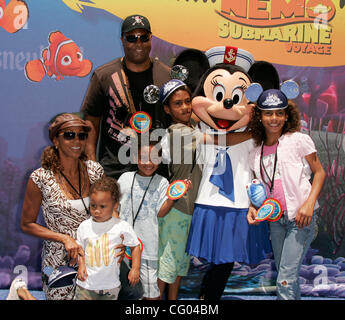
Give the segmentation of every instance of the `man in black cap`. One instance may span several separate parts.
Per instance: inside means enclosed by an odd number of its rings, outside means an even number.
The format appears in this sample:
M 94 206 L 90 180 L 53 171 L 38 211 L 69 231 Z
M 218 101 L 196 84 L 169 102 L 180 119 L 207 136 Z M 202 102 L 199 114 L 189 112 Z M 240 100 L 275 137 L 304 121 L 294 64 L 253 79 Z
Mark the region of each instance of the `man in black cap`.
M 124 144 L 127 149 L 127 160 L 129 152 L 129 145 L 128 138 L 120 131 L 129 125 L 130 115 L 137 111 L 145 111 L 151 116 L 153 127 L 166 127 L 166 116 L 161 105 L 147 103 L 143 97 L 143 92 L 146 86 L 153 84 L 160 87 L 170 79 L 170 68 L 161 62 L 150 57 L 152 33 L 150 24 L 147 18 L 141 15 L 130 15 L 123 21 L 121 29 L 121 40 L 124 51 L 124 57 L 116 59 L 96 69 L 93 74 L 81 108 L 85 115 L 85 120 L 90 120 L 94 125 L 98 137 L 99 133 L 97 158 L 104 168 L 106 174 L 117 179 L 124 172 L 136 169 L 132 163 L 124 164 L 118 152 Z M 95 150 L 98 142 L 94 141 Z

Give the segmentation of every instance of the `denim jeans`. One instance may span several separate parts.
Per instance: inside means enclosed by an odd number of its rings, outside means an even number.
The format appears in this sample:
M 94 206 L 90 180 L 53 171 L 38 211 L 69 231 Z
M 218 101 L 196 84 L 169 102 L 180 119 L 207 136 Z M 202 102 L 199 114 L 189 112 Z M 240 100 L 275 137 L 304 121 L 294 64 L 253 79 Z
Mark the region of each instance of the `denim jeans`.
M 278 221 L 269 223 L 270 229 L 270 235 L 275 262 L 278 273 L 276 284 L 277 288 L 277 300 L 299 300 L 300 296 L 299 273 L 302 262 L 313 239 L 316 228 L 316 212 L 314 212 L 310 225 L 301 229 L 297 227 L 295 219 L 292 221 L 288 220 L 286 212 Z
M 141 281 L 140 281 L 135 285 L 134 286 L 130 285 L 128 278 L 128 275 L 130 270 L 130 266 L 126 263 L 124 258 L 120 265 L 120 275 L 121 289 L 118 296 L 118 300 L 138 300 L 142 299 L 143 295 L 143 289 Z

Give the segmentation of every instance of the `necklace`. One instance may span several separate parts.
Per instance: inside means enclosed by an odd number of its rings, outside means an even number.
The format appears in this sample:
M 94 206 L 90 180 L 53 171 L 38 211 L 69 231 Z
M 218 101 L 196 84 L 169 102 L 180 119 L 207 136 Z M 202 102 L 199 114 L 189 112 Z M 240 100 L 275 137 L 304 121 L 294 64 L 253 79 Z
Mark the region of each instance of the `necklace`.
M 79 191 L 77 191 L 71 187 L 70 183 L 72 183 L 70 179 L 68 179 L 65 175 L 65 177 L 59 172 L 58 176 L 58 180 L 60 185 L 62 188 L 68 199 L 74 199 L 72 200 L 78 199 L 80 198 Z M 84 175 L 85 174 L 81 173 L 81 192 L 83 195 L 85 188 Z M 66 179 L 66 177 L 69 181 L 68 183 Z
M 135 215 L 134 216 L 133 201 L 133 189 L 134 183 L 136 176 L 137 172 L 135 172 L 132 183 L 131 188 L 131 203 L 132 215 L 133 227 L 140 211 L 144 200 L 147 192 L 149 188 L 150 184 L 153 179 L 155 175 L 151 176 L 151 178 L 149 182 L 147 187 L 146 188 L 143 196 L 140 203 L 137 211 Z
M 263 155 L 264 143 L 263 143 L 261 148 L 260 165 L 260 173 L 263 181 L 269 188 L 270 192 L 270 196 L 272 196 L 273 191 L 274 187 L 274 178 L 276 170 L 277 160 L 277 151 L 279 142 L 277 142 L 277 147 L 275 151 L 274 164 L 272 176 L 272 178 L 270 178 L 268 173 L 263 162 Z M 269 181 L 269 183 L 265 181 L 263 170 Z
M 87 213 L 89 213 L 89 211 L 85 204 L 85 203 L 82 196 L 81 176 L 80 171 L 80 164 L 78 160 L 78 181 L 79 191 L 75 188 L 68 178 L 64 175 L 62 171 L 59 171 L 61 175 L 71 187 L 74 192 L 79 196 L 82 202 Z M 85 180 L 84 178 L 83 180 Z

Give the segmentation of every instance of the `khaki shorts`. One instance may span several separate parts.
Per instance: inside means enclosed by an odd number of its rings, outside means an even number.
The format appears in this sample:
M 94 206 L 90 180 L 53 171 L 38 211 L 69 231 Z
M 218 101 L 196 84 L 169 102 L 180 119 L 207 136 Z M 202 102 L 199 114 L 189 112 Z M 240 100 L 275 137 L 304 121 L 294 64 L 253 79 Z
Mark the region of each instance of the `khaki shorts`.
M 121 287 L 113 288 L 114 289 L 100 290 L 90 290 L 80 287 L 82 286 L 77 285 L 75 291 L 74 300 L 117 300 L 118 295 Z

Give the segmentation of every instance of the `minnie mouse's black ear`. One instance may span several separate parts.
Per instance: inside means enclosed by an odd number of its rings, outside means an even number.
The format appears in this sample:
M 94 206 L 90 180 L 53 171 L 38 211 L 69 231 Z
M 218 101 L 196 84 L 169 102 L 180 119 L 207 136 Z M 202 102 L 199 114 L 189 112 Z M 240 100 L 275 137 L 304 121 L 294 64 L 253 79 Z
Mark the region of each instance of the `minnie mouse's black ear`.
M 186 49 L 179 53 L 174 62 L 173 65 L 181 65 L 187 68 L 188 72 L 189 72 L 188 77 L 184 82 L 185 82 L 193 93 L 201 77 L 210 67 L 208 60 L 206 56 L 202 51 L 195 49 L 190 48 Z
M 270 63 L 266 61 L 256 61 L 251 67 L 248 72 L 253 82 L 260 83 L 264 91 L 270 89 L 279 89 L 280 87 L 280 81 L 278 73 L 275 67 Z

